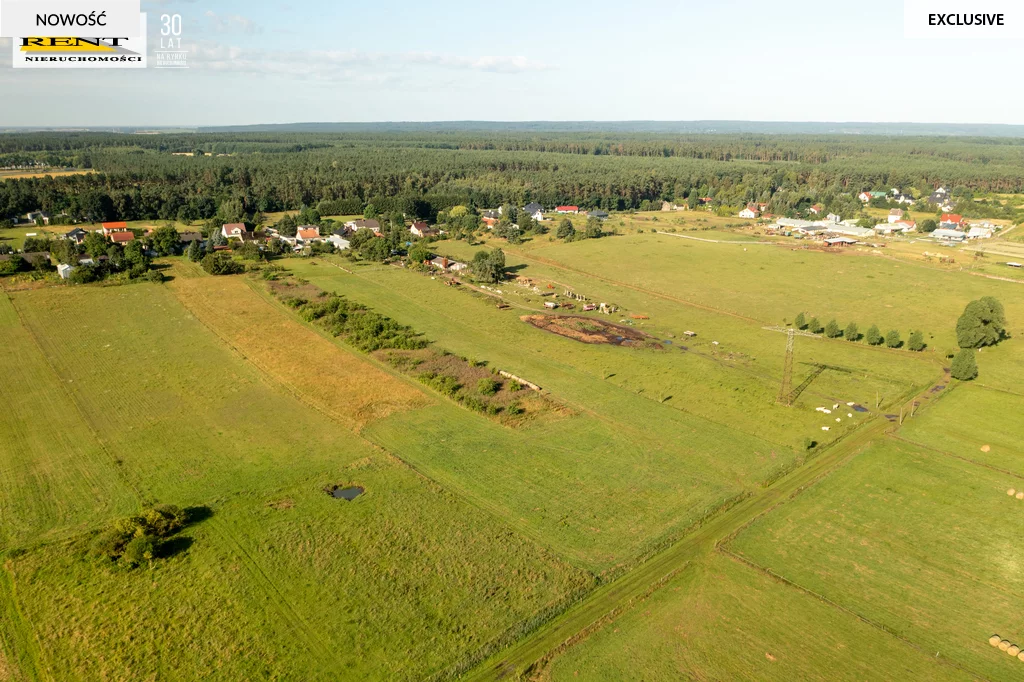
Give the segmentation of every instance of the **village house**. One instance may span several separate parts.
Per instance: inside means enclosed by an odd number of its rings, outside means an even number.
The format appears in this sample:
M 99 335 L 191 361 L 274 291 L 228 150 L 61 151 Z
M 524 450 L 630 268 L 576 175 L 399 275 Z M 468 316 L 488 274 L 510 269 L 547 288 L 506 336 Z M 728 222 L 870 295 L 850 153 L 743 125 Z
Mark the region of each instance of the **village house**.
M 758 217 L 759 213 L 753 205 L 749 205 L 739 212 L 738 217 L 745 218 L 754 219 Z
M 121 231 L 119 232 L 113 232 L 107 237 L 110 241 L 116 244 L 125 244 L 135 240 L 135 234 L 129 231 Z
M 468 266 L 464 263 L 448 259 L 447 257 L 439 256 L 431 260 L 430 263 L 433 267 L 446 271 L 459 272 L 466 269 Z
M 951 229 L 958 229 L 963 225 L 964 221 L 963 216 L 959 214 L 943 213 L 940 219 L 940 227 Z
M 481 218 L 485 220 L 488 219 L 492 219 L 495 221 L 499 220 L 501 216 L 501 210 L 487 210 L 481 213 Z
M 345 223 L 345 227 L 352 231 L 357 231 L 363 229 L 369 229 L 376 234 L 380 234 L 380 223 L 375 219 L 361 219 L 357 220 L 351 221 Z
M 884 235 L 900 234 L 912 231 L 916 228 L 916 223 L 912 221 L 904 220 L 891 223 L 883 223 L 875 226 L 874 230 L 877 234 Z
M 101 223 L 101 231 L 104 237 L 109 237 L 114 233 L 125 232 L 129 232 L 126 222 L 119 221 L 117 222 L 107 222 Z
M 68 264 L 59 264 L 57 267 L 57 272 L 61 279 L 67 280 L 75 268 Z
M 895 208 L 890 210 L 888 217 L 888 223 L 894 223 L 902 219 L 904 214 L 902 209 Z
M 481 218 L 481 220 L 486 226 L 487 224 L 488 229 L 492 229 L 499 221 L 499 218 L 487 217 L 486 216 Z
M 319 226 L 313 225 L 306 225 L 297 227 L 297 230 L 295 239 L 296 243 L 311 243 L 316 241 L 320 241 L 320 230 Z
M 911 195 L 898 192 L 894 194 L 893 200 L 900 204 L 910 206 L 914 205 L 915 201 Z
M 88 233 L 86 230 L 77 227 L 63 235 L 62 239 L 73 241 L 77 244 L 82 244 L 84 241 Z
M 543 208 L 539 203 L 531 202 L 522 208 L 520 212 L 528 216 L 537 221 L 541 221 L 544 219 L 543 212 Z
M 222 225 L 222 235 L 227 239 L 237 239 L 244 240 L 251 237 L 251 232 L 246 227 L 244 223 L 234 223 L 232 224 L 226 224 Z
M 567 206 L 560 206 L 556 207 L 556 213 L 563 214 L 577 214 L 579 210 L 578 206 L 573 206 L 569 205 Z M 664 207 L 668 202 L 663 202 L 662 210 L 666 210 Z
M 874 199 L 880 198 L 884 198 L 887 196 L 885 192 L 875 191 L 866 191 L 858 194 L 858 199 L 862 201 L 863 203 L 867 203 Z
M 840 223 L 842 219 L 840 215 L 833 213 L 829 213 L 826 217 L 826 221 L 833 223 Z
M 179 234 L 179 242 L 186 245 L 189 245 L 194 242 L 203 243 L 203 237 L 199 232 L 191 231 L 187 231 Z
M 814 204 L 808 209 L 811 214 L 818 215 L 823 211 L 823 206 L 819 204 Z
M 31 212 L 26 214 L 27 221 L 33 224 L 37 224 L 39 220 L 45 225 L 49 225 L 51 217 L 47 212 L 41 211 Z
M 415 236 L 420 238 L 433 237 L 438 235 L 439 231 L 437 228 L 431 227 L 425 222 L 421 221 L 416 221 L 410 226 L 409 231 Z

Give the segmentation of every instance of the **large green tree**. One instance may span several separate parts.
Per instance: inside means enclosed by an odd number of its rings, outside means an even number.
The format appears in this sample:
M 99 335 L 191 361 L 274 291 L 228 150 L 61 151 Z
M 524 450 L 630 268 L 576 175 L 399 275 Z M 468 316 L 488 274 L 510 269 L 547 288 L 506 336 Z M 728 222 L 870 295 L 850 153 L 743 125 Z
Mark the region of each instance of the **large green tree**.
M 505 257 L 502 249 L 496 249 L 492 251 L 481 251 L 476 253 L 470 265 L 472 271 L 475 277 L 485 282 L 494 283 L 501 281 L 505 275 Z
M 954 358 L 951 368 L 951 376 L 956 379 L 963 381 L 968 381 L 972 380 L 978 376 L 978 369 L 975 356 L 975 350 L 970 348 L 966 348 L 960 350 Z
M 1004 310 L 1002 304 L 993 297 L 988 296 L 968 303 L 957 323 L 956 331 L 959 348 L 979 348 L 996 344 L 1006 336 L 1006 322 Z

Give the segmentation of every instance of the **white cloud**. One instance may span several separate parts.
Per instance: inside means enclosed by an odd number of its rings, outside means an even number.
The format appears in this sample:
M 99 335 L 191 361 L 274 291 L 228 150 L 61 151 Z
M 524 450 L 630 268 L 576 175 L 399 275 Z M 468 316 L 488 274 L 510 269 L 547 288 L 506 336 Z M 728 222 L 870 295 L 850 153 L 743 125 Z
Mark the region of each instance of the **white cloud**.
M 194 44 L 194 60 L 190 60 L 196 67 L 218 71 L 275 74 L 326 80 L 355 80 L 365 82 L 388 82 L 399 78 L 411 67 L 433 67 L 442 69 L 512 74 L 550 69 L 549 65 L 520 56 L 491 56 L 467 57 L 426 52 L 376 53 L 354 50 L 274 50 L 259 48 L 245 48 L 204 41 Z
M 208 9 L 203 15 L 209 20 L 210 28 L 217 33 L 242 33 L 250 35 L 263 31 L 251 18 L 235 14 L 218 14 Z

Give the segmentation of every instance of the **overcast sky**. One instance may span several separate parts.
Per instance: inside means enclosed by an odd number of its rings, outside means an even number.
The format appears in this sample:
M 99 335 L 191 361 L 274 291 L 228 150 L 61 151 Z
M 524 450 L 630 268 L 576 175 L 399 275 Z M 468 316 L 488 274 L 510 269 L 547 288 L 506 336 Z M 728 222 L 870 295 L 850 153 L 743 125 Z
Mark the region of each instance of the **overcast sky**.
M 897 0 L 866 0 L 854 4 L 803 0 L 682 0 L 584 1 L 374 0 L 315 0 L 301 3 L 201 0 L 142 0 L 149 17 L 150 51 L 158 44 L 159 14 L 180 13 L 183 18 L 183 45 L 191 50 L 189 70 L 12 70 L 10 41 L 0 41 L 0 126 L 182 126 L 327 121 L 738 119 L 742 120 L 1024 123 L 1024 89 L 1013 87 L 1009 67 L 1021 63 L 1024 43 L 1017 41 L 912 41 L 903 39 L 902 3 Z

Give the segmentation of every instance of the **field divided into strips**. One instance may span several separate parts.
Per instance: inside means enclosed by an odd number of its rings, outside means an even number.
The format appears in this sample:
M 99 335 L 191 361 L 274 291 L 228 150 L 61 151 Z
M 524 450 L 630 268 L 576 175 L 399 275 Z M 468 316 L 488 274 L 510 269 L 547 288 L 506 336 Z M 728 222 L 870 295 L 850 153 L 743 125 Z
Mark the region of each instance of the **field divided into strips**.
M 928 680 L 932 681 L 973 680 L 971 675 L 935 660 L 932 653 L 920 651 L 838 609 L 717 552 L 689 567 L 616 621 L 556 658 L 541 678 L 555 682 L 582 680 L 622 681 L 643 680 L 770 680 L 788 682 L 794 680 L 849 681 Z
M 545 419 L 524 428 L 507 428 L 437 396 L 435 405 L 396 413 L 369 424 L 362 432 L 367 438 L 417 467 L 427 475 L 508 520 L 517 529 L 586 568 L 603 572 L 678 534 L 743 491 L 745 486 L 791 464 L 796 454 L 761 439 L 663 407 L 612 386 L 578 375 L 555 358 L 540 359 L 561 382 L 550 386 L 556 400 L 580 400 L 578 416 Z M 276 338 L 294 338 L 312 331 L 281 305 L 273 305 L 240 278 L 218 287 L 175 288 L 212 329 L 259 363 L 246 345 L 256 323 L 236 324 L 231 311 L 258 305 L 278 328 Z M 521 346 L 485 343 L 468 350 L 463 343 L 451 346 L 419 325 L 426 309 L 413 316 L 394 309 L 381 297 L 364 298 L 353 294 L 353 300 L 371 302 L 374 308 L 428 333 L 429 338 L 440 340 L 442 347 L 492 362 L 492 366 L 519 367 L 504 362 L 510 355 L 522 357 Z M 472 340 L 475 334 L 472 326 L 449 330 Z M 460 298 L 455 301 L 471 304 L 466 313 L 474 315 L 476 301 Z M 336 353 L 351 353 L 321 338 Z M 452 308 L 445 317 L 451 321 L 462 313 Z M 539 372 L 527 371 L 522 375 L 530 380 Z
M 484 647 L 590 585 L 590 577 L 435 485 L 275 385 L 193 318 L 166 287 L 141 284 L 127 287 L 50 289 L 15 294 L 14 304 L 68 389 L 68 400 L 116 462 L 105 468 L 80 458 L 84 479 L 130 480 L 150 501 L 210 505 L 213 516 L 184 531 L 178 553 L 146 570 L 126 573 L 103 567 L 85 555 L 86 534 L 7 556 L 0 594 L 5 616 L 0 634 L 5 660 L 19 667 L 14 675 L 46 680 L 231 679 L 417 679 L 473 663 Z M 361 484 L 367 492 L 351 503 L 334 500 L 322 491 L 327 484 Z M 30 428 L 52 435 L 46 412 L 24 414 Z M 17 358 L 26 357 L 30 335 L 11 330 Z M 48 505 L 58 504 L 48 496 L 73 491 L 37 491 Z M 110 518 L 126 510 L 101 508 Z M 2 320 L 14 324 L 9 305 Z
M 1010 324 L 1024 330 L 1024 301 L 1019 283 L 1002 281 L 875 256 L 862 252 L 823 253 L 779 246 L 741 246 L 700 242 L 647 233 L 571 243 L 549 242 L 544 238 L 519 246 L 510 246 L 502 240 L 492 240 L 489 245 L 505 248 L 510 264 L 526 263 L 528 270 L 546 263 L 565 268 L 560 271 L 588 273 L 625 286 L 633 286 L 774 325 L 793 318 L 801 310 L 827 320 L 835 316 L 843 326 L 851 320 L 859 323 L 862 333 L 873 322 L 884 330 L 897 328 L 906 336 L 910 329 L 922 329 L 928 342 L 943 352 L 955 348 L 954 323 L 968 301 L 993 294 L 1004 303 Z M 445 242 L 441 250 L 465 258 L 480 249 L 461 243 Z
M 181 302 L 204 324 L 255 365 L 334 418 L 356 429 L 396 411 L 402 411 L 429 403 L 423 392 L 371 365 L 368 361 L 342 349 L 312 329 L 281 313 L 281 308 L 255 294 L 242 278 L 181 277 L 169 284 Z
M 794 386 L 813 369 L 806 363 L 821 362 L 851 368 L 851 374 L 827 372 L 819 376 L 792 409 L 775 405 L 782 377 L 786 335 L 762 329 L 762 325 L 705 310 L 698 310 L 640 292 L 615 288 L 591 278 L 530 265 L 522 272 L 530 276 L 551 277 L 597 301 L 610 300 L 651 317 L 636 327 L 666 342 L 664 351 L 628 349 L 604 345 L 587 345 L 532 328 L 519 320 L 525 309 L 496 310 L 492 301 L 406 270 L 355 267 L 355 276 L 322 265 L 298 264 L 293 269 L 320 285 L 348 292 L 356 299 L 379 301 L 394 317 L 416 320 L 414 325 L 456 352 L 489 358 L 512 372 L 566 372 L 615 387 L 644 401 L 659 415 L 667 408 L 689 413 L 711 422 L 757 435 L 786 448 L 802 449 L 807 437 L 826 443 L 860 418 L 837 425 L 830 419 L 832 432 L 821 432 L 822 416 L 813 409 L 826 403 L 855 402 L 872 407 L 880 400 L 883 407 L 929 383 L 939 371 L 937 356 L 885 351 L 839 341 L 797 339 Z M 556 392 L 586 402 L 592 400 L 591 384 L 572 381 L 558 387 Z M 540 303 L 519 297 L 514 283 L 500 287 L 510 302 L 532 309 Z M 696 339 L 687 339 L 682 332 L 699 329 Z M 551 380 L 539 375 L 534 380 L 546 386 Z
M 873 446 L 824 481 L 750 525 L 729 547 L 746 559 L 854 613 L 932 655 L 956 663 L 977 676 L 993 680 L 1020 679 L 1023 663 L 990 646 L 988 639 L 994 632 L 1013 642 L 1024 641 L 1020 604 L 1024 594 L 1024 552 L 1015 529 L 1022 512 L 1021 501 L 1007 495 L 1007 488 L 1020 486 L 1018 478 L 890 438 Z
M 0 295 L 0 335 L 4 340 L 4 352 L 0 354 L 0 402 L 4 406 L 0 413 L 0 549 L 43 541 L 86 529 L 98 520 L 133 509 L 139 503 L 135 491 L 122 478 L 112 458 L 97 441 L 62 383 L 39 350 L 31 334 L 23 328 L 14 307 L 6 295 Z

